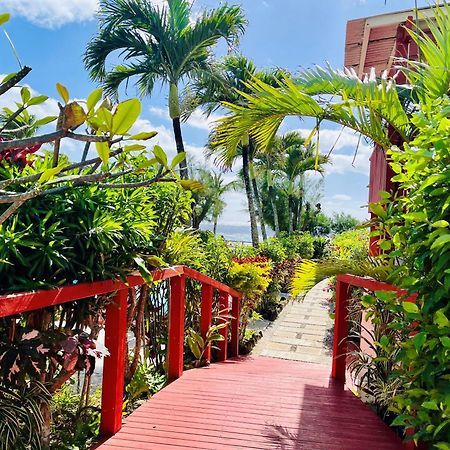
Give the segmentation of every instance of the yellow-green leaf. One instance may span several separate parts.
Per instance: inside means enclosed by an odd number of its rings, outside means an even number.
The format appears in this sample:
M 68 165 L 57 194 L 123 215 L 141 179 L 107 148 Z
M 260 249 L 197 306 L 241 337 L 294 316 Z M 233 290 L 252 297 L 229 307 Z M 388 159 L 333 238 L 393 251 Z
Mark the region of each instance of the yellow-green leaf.
M 196 192 L 202 191 L 204 189 L 204 185 L 198 181 L 194 180 L 180 180 L 179 183 L 183 189 L 191 191 Z
M 186 153 L 184 152 L 180 152 L 182 153 L 177 153 L 177 154 L 173 159 L 171 165 L 172 170 L 174 168 L 179 164 L 186 159 Z
M 432 227 L 437 228 L 445 228 L 449 226 L 449 222 L 445 220 L 438 220 L 432 224 Z
M 4 24 L 10 20 L 10 14 L 8 13 L 3 13 L 1 14 L 0 15 L 0 26 Z
M 63 99 L 64 103 L 68 103 L 69 99 L 70 98 L 68 89 L 63 85 L 59 83 L 56 83 L 56 88 L 58 92 L 62 99 Z
M 154 137 L 158 134 L 156 131 L 151 131 L 153 132 L 144 132 L 138 133 L 129 137 L 128 139 L 131 140 L 146 140 L 150 139 Z
M 138 118 L 141 111 L 141 104 L 138 99 L 134 98 L 120 103 L 117 106 L 115 111 L 113 115 L 112 128 L 112 133 L 115 135 L 121 135 L 126 134 Z
M 411 302 L 404 301 L 402 304 L 403 309 L 408 313 L 412 313 L 415 314 L 419 313 L 419 309 L 417 305 L 415 303 Z
M 141 150 L 147 149 L 145 145 L 133 144 L 132 144 L 124 147 L 124 152 L 129 152 Z
M 158 162 L 163 166 L 167 168 L 168 166 L 167 156 L 163 149 L 158 145 L 155 145 L 153 151 L 153 153 Z
M 435 240 L 431 247 L 431 250 L 435 250 L 434 249 L 442 246 L 450 242 L 450 234 L 444 234 Z
M 86 103 L 88 110 L 88 112 L 92 111 L 96 105 L 100 100 L 102 97 L 103 93 L 103 89 L 102 88 L 98 88 L 93 91 L 90 94 L 87 99 Z
M 106 142 L 96 142 L 96 146 L 97 152 L 100 158 L 104 164 L 107 164 L 108 160 L 109 160 L 110 150 L 109 144 Z
M 25 104 L 30 100 L 31 96 L 30 90 L 25 86 L 23 88 L 22 86 L 21 92 L 20 90 L 22 102 Z
M 112 114 L 108 109 L 104 107 L 100 107 L 97 111 L 96 115 L 102 124 L 104 131 L 107 131 L 112 133 L 112 126 L 113 118 Z
M 38 180 L 38 184 L 42 184 L 48 181 L 61 171 L 64 166 L 65 165 L 59 165 L 59 166 L 52 168 L 46 169 L 41 175 Z

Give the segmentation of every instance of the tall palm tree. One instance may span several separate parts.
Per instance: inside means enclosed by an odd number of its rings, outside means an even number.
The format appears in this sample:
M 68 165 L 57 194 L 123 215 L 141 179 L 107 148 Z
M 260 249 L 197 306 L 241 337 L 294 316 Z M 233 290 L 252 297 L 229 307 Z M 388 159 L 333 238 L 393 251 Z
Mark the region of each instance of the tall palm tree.
M 209 69 L 212 60 L 211 49 L 223 38 L 230 46 L 236 43 L 239 37 L 244 31 L 246 22 L 240 7 L 224 5 L 204 12 L 197 18 L 191 14 L 191 3 L 187 0 L 169 0 L 161 7 L 148 0 L 101 0 L 99 14 L 100 20 L 98 33 L 87 46 L 84 61 L 92 79 L 99 81 L 104 85 L 106 93 L 116 95 L 120 84 L 136 76 L 136 84 L 142 96 L 150 95 L 157 81 L 167 84 L 169 88 L 168 105 L 178 154 L 184 152 L 184 148 L 180 120 L 181 112 L 179 94 L 179 87 L 182 82 L 195 77 L 201 72 Z M 119 55 L 123 60 L 123 64 L 117 64 L 109 71 L 106 66 L 107 59 L 114 51 L 120 51 Z M 186 160 L 180 163 L 180 172 L 183 178 L 187 176 Z
M 259 72 L 253 62 L 241 55 L 237 56 L 230 55 L 225 57 L 221 63 L 214 66 L 214 70 L 197 79 L 193 87 L 194 106 L 200 105 L 205 109 L 206 113 L 210 114 L 220 108 L 223 101 L 238 105 L 245 105 L 246 101 L 242 93 L 249 91 L 246 83 L 254 79 L 264 80 L 273 85 L 278 76 L 278 72 Z M 226 151 L 223 147 L 215 145 L 215 139 L 213 134 L 210 139 L 211 154 L 216 155 L 216 161 L 223 167 L 230 168 L 238 159 L 242 159 L 244 183 L 250 219 L 252 242 L 255 247 L 259 244 L 259 238 L 257 224 L 257 219 L 259 218 L 263 240 L 267 237 L 257 185 L 254 173 L 253 159 L 257 149 L 253 141 L 246 136 L 242 136 L 237 145 L 231 152 Z

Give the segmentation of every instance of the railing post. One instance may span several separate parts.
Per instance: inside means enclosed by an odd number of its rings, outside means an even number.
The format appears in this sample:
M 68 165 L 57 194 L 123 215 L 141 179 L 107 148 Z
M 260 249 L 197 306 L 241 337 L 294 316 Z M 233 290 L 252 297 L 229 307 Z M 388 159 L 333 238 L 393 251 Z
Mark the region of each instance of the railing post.
M 168 332 L 167 367 L 169 382 L 179 378 L 183 372 L 183 364 L 184 360 L 183 356 L 184 344 L 184 320 L 185 298 L 185 275 L 171 278 L 170 283 L 169 319 Z
M 105 332 L 105 345 L 109 352 L 109 356 L 105 357 L 103 369 L 101 416 L 100 432 L 104 435 L 111 435 L 117 433 L 120 429 L 122 425 L 122 416 L 124 381 L 124 375 L 127 329 L 127 309 L 128 289 L 121 289 L 114 297 L 113 301 L 107 305 L 106 311 Z
M 348 312 L 349 286 L 347 283 L 340 281 L 339 276 L 337 277 L 336 292 L 336 304 L 335 313 L 334 336 L 333 343 L 332 378 L 333 378 L 345 383 L 346 363 L 348 328 Z
M 240 318 L 240 297 L 232 297 L 232 310 L 231 314 L 233 318 L 231 322 L 231 357 L 235 357 L 239 356 L 239 340 Z
M 218 344 L 219 349 L 218 352 L 218 358 L 217 356 L 218 361 L 225 361 L 227 358 L 228 336 L 228 325 L 218 331 L 224 337 L 224 341 L 219 341 Z M 225 292 L 219 290 L 219 309 L 221 314 L 228 316 L 229 310 L 229 295 Z M 221 319 L 221 323 L 227 322 L 229 318 L 224 318 L 226 319 Z
M 213 286 L 206 284 L 202 284 L 201 314 L 200 328 L 202 337 L 206 340 L 206 335 L 210 328 L 212 324 L 212 313 L 213 291 Z M 211 359 L 211 345 L 208 345 L 205 350 L 204 357 L 209 363 Z

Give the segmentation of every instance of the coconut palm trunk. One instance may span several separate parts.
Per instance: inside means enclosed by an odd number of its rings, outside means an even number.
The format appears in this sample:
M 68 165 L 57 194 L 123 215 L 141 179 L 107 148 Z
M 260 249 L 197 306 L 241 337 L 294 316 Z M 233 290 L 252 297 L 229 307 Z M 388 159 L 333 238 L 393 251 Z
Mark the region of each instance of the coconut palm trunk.
M 250 164 L 249 145 L 242 145 L 243 176 L 246 194 L 248 203 L 248 207 L 250 220 L 251 233 L 252 245 L 256 248 L 259 244 L 259 239 L 255 206 L 255 202 L 253 190 L 250 177 Z
M 257 183 L 252 159 L 249 157 L 249 170 L 255 202 L 255 208 L 260 224 L 261 232 L 263 241 L 267 240 L 267 234 L 265 225 L 262 212 L 262 206 Z
M 185 152 L 183 139 L 182 135 L 180 118 L 181 114 L 181 111 L 178 93 L 178 87 L 176 83 L 171 83 L 169 93 L 169 113 L 172 120 L 175 141 L 176 145 L 177 153 L 183 153 Z M 188 178 L 186 158 L 180 162 L 180 176 L 183 180 Z
M 271 206 L 273 214 L 274 226 L 276 235 L 280 234 L 280 230 L 278 212 L 275 200 L 275 193 L 274 189 L 272 185 L 269 185 L 268 188 L 269 197 L 270 197 Z
M 294 199 L 292 195 L 293 194 L 289 194 L 288 199 L 288 233 L 290 236 L 293 232 L 294 212 Z

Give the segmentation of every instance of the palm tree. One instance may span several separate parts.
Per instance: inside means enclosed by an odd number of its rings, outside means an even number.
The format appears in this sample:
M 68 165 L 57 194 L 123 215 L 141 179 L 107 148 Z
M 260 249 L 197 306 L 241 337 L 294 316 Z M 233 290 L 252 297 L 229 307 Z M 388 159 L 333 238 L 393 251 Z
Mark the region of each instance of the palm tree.
M 207 71 L 211 64 L 211 49 L 223 38 L 230 46 L 236 43 L 245 28 L 246 22 L 240 7 L 224 5 L 214 9 L 206 10 L 198 19 L 191 15 L 191 3 L 187 0 L 168 0 L 164 6 L 157 6 L 149 0 L 101 0 L 99 14 L 100 20 L 98 33 L 87 46 L 84 61 L 90 73 L 91 78 L 102 83 L 107 94 L 116 95 L 119 87 L 122 83 L 136 76 L 136 84 L 142 96 L 151 95 L 157 80 L 169 86 L 168 104 L 178 154 L 184 152 L 184 148 L 180 120 L 181 112 L 179 96 L 179 86 L 181 82 L 194 78 L 203 71 Z M 106 64 L 108 57 L 117 50 L 124 62 L 108 70 Z M 187 173 L 186 160 L 180 163 L 180 175 L 186 179 Z
M 281 231 L 278 211 L 276 199 L 276 190 L 274 186 L 274 182 L 277 176 L 277 172 L 281 163 L 282 156 L 273 144 L 263 153 L 259 153 L 257 159 L 255 159 L 255 167 L 256 173 L 262 185 L 263 198 L 265 190 L 267 190 L 267 200 L 269 201 L 272 214 L 274 230 L 277 236 Z
M 269 73 L 257 71 L 256 67 L 252 62 L 242 55 L 237 56 L 229 55 L 223 59 L 221 63 L 214 66 L 214 70 L 197 79 L 191 94 L 194 98 L 193 105 L 196 106 L 200 105 L 205 109 L 206 113 L 210 114 L 220 108 L 223 101 L 238 105 L 243 105 L 247 102 L 241 93 L 248 91 L 246 83 L 254 79 L 264 80 L 273 85 L 278 76 L 278 72 Z M 263 240 L 267 237 L 253 164 L 253 159 L 257 149 L 253 141 L 246 136 L 242 136 L 237 145 L 232 152 L 227 152 L 223 147 L 215 145 L 215 138 L 213 134 L 210 139 L 211 154 L 216 155 L 216 161 L 225 168 L 230 168 L 238 159 L 242 159 L 244 183 L 250 219 L 252 242 L 255 247 L 259 244 L 259 238 L 257 224 L 257 218 L 259 218 Z
M 235 188 L 237 182 L 233 181 L 226 183 L 222 173 L 216 173 L 202 168 L 198 168 L 195 177 L 203 186 L 202 190 L 193 193 L 194 201 L 192 219 L 192 227 L 198 229 L 202 221 L 208 219 L 212 221 L 214 234 L 216 234 L 217 224 L 219 218 L 222 214 L 227 203 L 222 199 L 226 193 Z
M 249 85 L 249 91 L 243 94 L 246 101 L 242 106 L 229 103 L 222 104 L 233 113 L 221 120 L 215 130 L 217 145 L 222 145 L 230 153 L 238 145 L 242 136 L 249 134 L 262 149 L 268 147 L 285 117 L 292 115 L 313 117 L 317 119 L 317 129 L 323 120 L 329 120 L 360 133 L 385 149 L 389 149 L 393 143 L 408 142 L 414 137 L 415 128 L 410 119 L 416 102 L 429 103 L 449 93 L 450 79 L 450 43 L 449 39 L 450 19 L 450 6 L 445 3 L 434 8 L 433 19 L 424 19 L 432 36 L 415 27 L 406 30 L 417 45 L 423 61 L 408 61 L 407 66 L 401 69 L 405 74 L 408 83 L 403 86 L 397 86 L 394 79 L 389 79 L 385 73 L 380 79 L 376 79 L 374 68 L 362 81 L 353 69 L 335 70 L 328 66 L 324 68 L 320 67 L 304 71 L 298 77 L 292 78 L 285 76 L 277 88 L 255 78 Z
M 275 138 L 273 145 L 276 150 L 284 156 L 283 160 L 279 166 L 278 177 L 283 183 L 284 188 L 288 201 L 288 230 L 289 234 L 300 228 L 300 223 L 303 206 L 305 174 L 307 171 L 314 170 L 319 172 L 323 172 L 323 165 L 329 161 L 329 157 L 322 155 L 316 157 L 314 146 L 305 146 L 305 140 L 300 133 L 294 131 Z
M 217 224 L 219 218 L 223 213 L 226 203 L 223 199 L 223 196 L 228 192 L 236 187 L 236 182 L 232 181 L 226 184 L 222 174 L 213 173 L 213 177 L 212 190 L 214 194 L 211 214 L 211 218 L 213 222 L 213 233 L 216 234 L 217 230 Z

